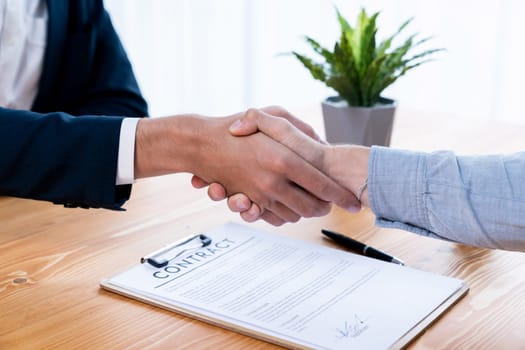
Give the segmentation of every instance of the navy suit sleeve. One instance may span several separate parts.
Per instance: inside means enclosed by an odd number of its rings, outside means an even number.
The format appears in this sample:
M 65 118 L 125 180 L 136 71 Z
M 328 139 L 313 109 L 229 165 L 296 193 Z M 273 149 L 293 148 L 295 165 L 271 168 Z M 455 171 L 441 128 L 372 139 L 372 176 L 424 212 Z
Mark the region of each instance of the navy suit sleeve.
M 44 114 L 0 108 L 0 194 L 19 197 L 46 200 L 71 206 L 92 207 L 100 207 L 118 210 L 130 194 L 120 186 L 115 186 L 116 168 L 118 153 L 118 142 L 122 118 L 94 116 L 75 117 L 61 112 Z
M 82 0 L 70 1 L 48 0 L 49 21 L 48 39 L 39 91 L 32 108 L 33 112 L 4 109 L 0 108 L 0 195 L 5 195 L 51 201 L 70 207 L 100 207 L 119 210 L 131 194 L 131 185 L 115 186 L 120 128 L 123 117 L 147 117 L 147 105 L 141 94 L 130 63 L 101 0 Z

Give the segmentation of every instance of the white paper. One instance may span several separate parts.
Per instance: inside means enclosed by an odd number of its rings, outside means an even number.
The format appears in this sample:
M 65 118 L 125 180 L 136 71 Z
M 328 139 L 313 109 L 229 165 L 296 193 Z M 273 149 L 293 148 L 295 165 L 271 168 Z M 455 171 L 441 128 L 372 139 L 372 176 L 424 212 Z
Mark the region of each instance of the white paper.
M 164 268 L 157 269 L 147 264 L 139 265 L 110 279 L 107 283 L 144 296 L 205 317 L 229 323 L 306 347 L 321 349 L 387 349 L 464 285 L 463 281 L 372 259 L 342 251 L 255 230 L 242 225 L 229 223 L 205 234 L 213 239 L 210 246 L 186 252 Z

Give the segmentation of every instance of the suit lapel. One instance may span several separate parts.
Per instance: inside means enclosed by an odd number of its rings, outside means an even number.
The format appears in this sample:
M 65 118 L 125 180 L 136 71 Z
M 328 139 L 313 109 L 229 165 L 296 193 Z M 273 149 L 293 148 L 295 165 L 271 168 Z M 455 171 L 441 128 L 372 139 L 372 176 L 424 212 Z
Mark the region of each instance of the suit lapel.
M 69 7 L 69 0 L 46 0 L 48 11 L 48 17 L 47 40 L 42 73 L 39 84 L 39 89 L 35 100 L 33 104 L 32 110 L 37 111 L 45 111 L 49 101 L 53 99 L 53 95 L 55 84 L 57 83 L 60 72 L 60 63 L 67 35 L 67 31 Z

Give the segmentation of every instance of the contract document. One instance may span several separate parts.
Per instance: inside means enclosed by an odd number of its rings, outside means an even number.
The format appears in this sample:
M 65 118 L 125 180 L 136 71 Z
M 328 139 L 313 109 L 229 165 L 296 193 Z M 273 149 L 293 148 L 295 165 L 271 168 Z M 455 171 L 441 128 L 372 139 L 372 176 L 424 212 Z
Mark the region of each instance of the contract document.
M 100 283 L 105 289 L 254 337 L 290 348 L 323 349 L 382 349 L 401 348 L 468 291 L 468 287 L 462 280 L 422 271 L 307 242 L 254 229 L 244 225 L 229 223 L 204 233 L 212 242 L 207 245 L 184 249 L 162 267 L 155 267 L 148 263 L 139 264 Z

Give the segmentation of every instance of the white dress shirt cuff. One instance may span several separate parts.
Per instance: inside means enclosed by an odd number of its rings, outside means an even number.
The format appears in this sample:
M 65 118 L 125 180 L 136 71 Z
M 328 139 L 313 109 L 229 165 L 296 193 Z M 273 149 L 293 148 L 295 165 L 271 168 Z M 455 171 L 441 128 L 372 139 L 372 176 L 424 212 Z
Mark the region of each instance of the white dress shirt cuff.
M 137 124 L 140 118 L 124 118 L 121 125 L 120 134 L 118 156 L 118 163 L 117 170 L 116 185 L 132 184 L 134 181 L 134 161 L 135 139 Z

